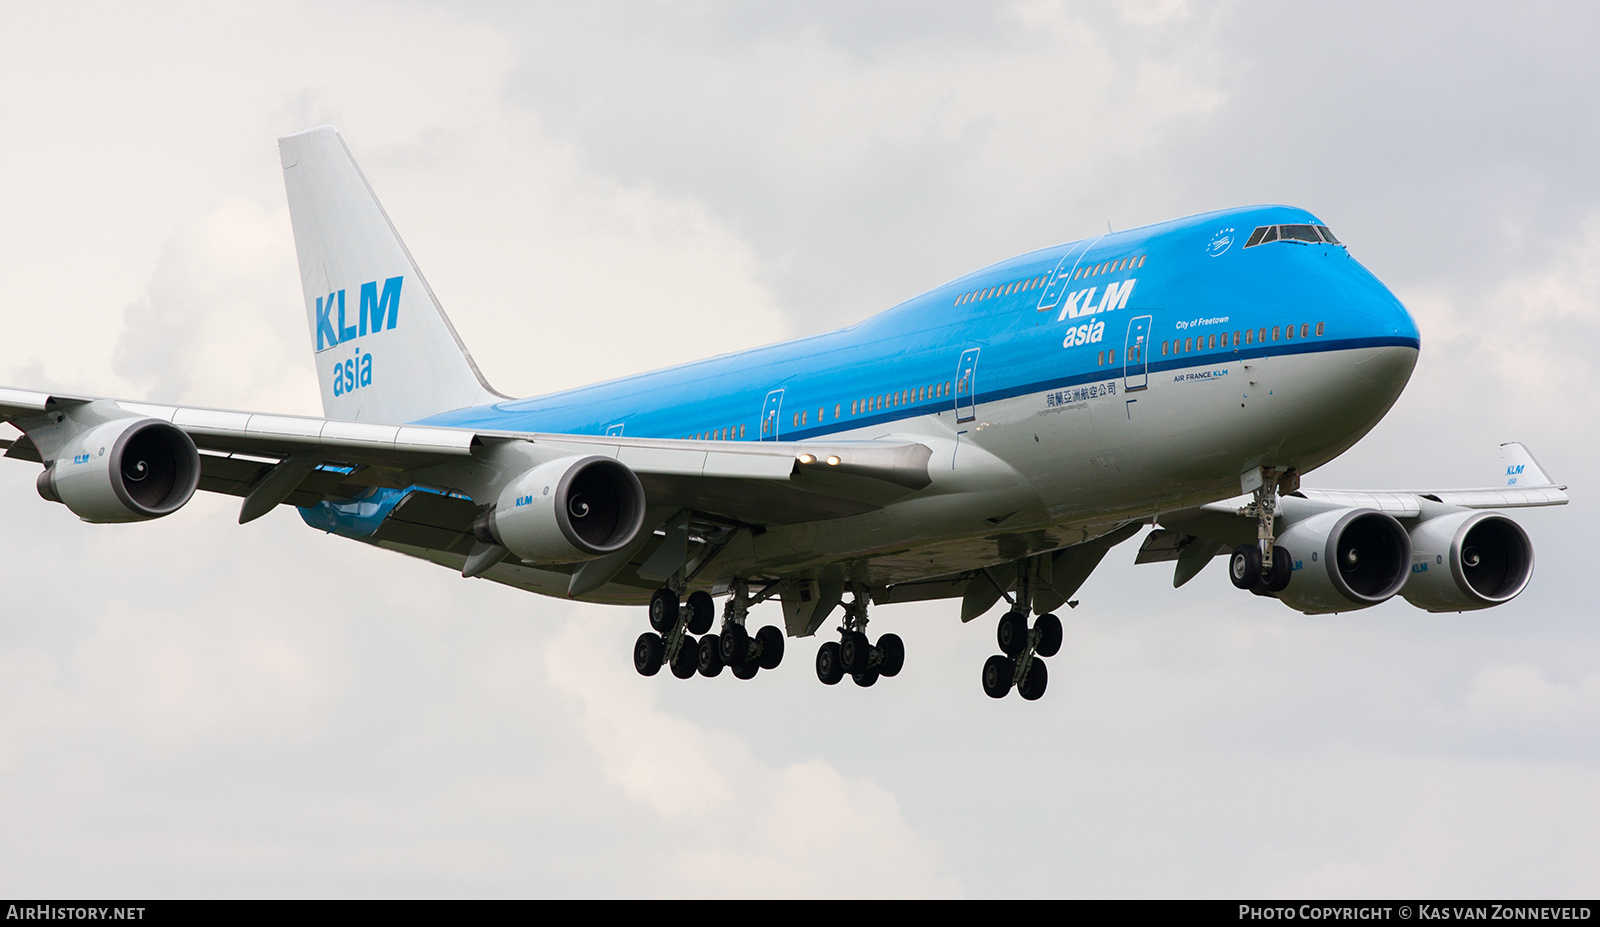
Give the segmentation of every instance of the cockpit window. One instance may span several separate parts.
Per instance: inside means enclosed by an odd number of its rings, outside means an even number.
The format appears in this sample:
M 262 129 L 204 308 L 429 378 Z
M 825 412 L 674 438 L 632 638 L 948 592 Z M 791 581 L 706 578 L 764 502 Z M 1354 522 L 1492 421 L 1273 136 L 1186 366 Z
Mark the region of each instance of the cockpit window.
M 1321 244 L 1325 242 L 1330 244 L 1343 246 L 1326 226 L 1306 224 L 1287 224 L 1279 226 L 1261 226 L 1256 228 L 1249 237 L 1244 247 L 1248 248 L 1276 241 L 1296 241 Z

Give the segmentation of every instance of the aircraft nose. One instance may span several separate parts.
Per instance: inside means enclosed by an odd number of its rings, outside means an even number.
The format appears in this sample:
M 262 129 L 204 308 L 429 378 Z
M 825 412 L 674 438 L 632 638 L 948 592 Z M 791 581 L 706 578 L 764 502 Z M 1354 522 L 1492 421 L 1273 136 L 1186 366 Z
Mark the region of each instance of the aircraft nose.
M 1323 388 L 1343 406 L 1348 416 L 1367 420 L 1363 432 L 1385 414 L 1402 393 L 1417 363 L 1421 338 L 1413 317 L 1391 290 L 1352 258 L 1347 272 L 1323 290 L 1323 315 L 1327 316 L 1326 345 L 1347 359 L 1347 364 L 1333 363 L 1323 367 L 1330 376 Z

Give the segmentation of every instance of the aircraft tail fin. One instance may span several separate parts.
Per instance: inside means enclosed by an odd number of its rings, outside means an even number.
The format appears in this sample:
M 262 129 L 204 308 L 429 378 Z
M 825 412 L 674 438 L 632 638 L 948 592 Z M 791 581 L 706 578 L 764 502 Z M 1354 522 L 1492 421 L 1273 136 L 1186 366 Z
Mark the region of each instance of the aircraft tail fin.
M 325 415 L 330 419 L 397 424 L 502 398 L 488 386 L 336 129 L 326 126 L 279 138 L 280 153 Z

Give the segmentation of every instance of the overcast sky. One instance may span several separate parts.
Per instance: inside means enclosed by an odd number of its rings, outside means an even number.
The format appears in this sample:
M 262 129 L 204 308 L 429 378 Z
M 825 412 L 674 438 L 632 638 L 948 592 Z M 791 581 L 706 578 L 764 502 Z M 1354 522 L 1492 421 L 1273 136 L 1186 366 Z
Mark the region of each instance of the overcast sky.
M 200 496 L 175 516 L 140 526 L 88 526 L 34 494 L 34 465 L 0 462 L 0 893 L 12 896 L 670 895 L 1593 896 L 1600 891 L 1600 647 L 1592 591 L 1600 279 L 1599 7 L 1589 4 L 850 3 L 0 5 L 0 383 L 233 408 L 321 414 L 274 138 L 322 123 L 337 124 L 489 380 L 505 393 L 531 394 L 845 325 L 993 260 L 1086 235 L 1239 204 L 1285 202 L 1316 212 L 1412 309 L 1424 348 L 1407 393 L 1369 438 L 1306 481 L 1315 487 L 1434 488 L 1491 483 L 1500 441 L 1522 440 L 1574 498 L 1570 507 L 1517 515 L 1538 549 L 1533 585 L 1509 606 L 1466 615 L 1427 615 L 1398 599 L 1364 612 L 1312 619 L 1232 588 L 1216 564 L 1178 591 L 1167 566 L 1132 567 L 1137 540 L 1116 549 L 1081 591 L 1044 701 L 987 700 L 978 686 L 995 616 L 961 626 L 955 602 L 875 608 L 872 627 L 907 639 L 906 671 L 868 690 L 816 683 L 809 640 L 757 680 L 638 678 L 628 659 L 643 613 L 538 598 L 312 531 L 288 508 L 240 528 L 236 500 Z

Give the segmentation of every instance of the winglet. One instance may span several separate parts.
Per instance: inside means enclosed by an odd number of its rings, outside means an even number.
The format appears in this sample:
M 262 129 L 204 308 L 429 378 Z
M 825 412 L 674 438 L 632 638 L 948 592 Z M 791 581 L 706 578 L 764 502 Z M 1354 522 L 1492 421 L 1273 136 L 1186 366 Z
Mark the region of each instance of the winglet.
M 1503 474 L 1504 486 L 1549 486 L 1555 483 L 1536 461 L 1524 445 L 1518 442 L 1507 442 L 1500 446 L 1505 469 Z

